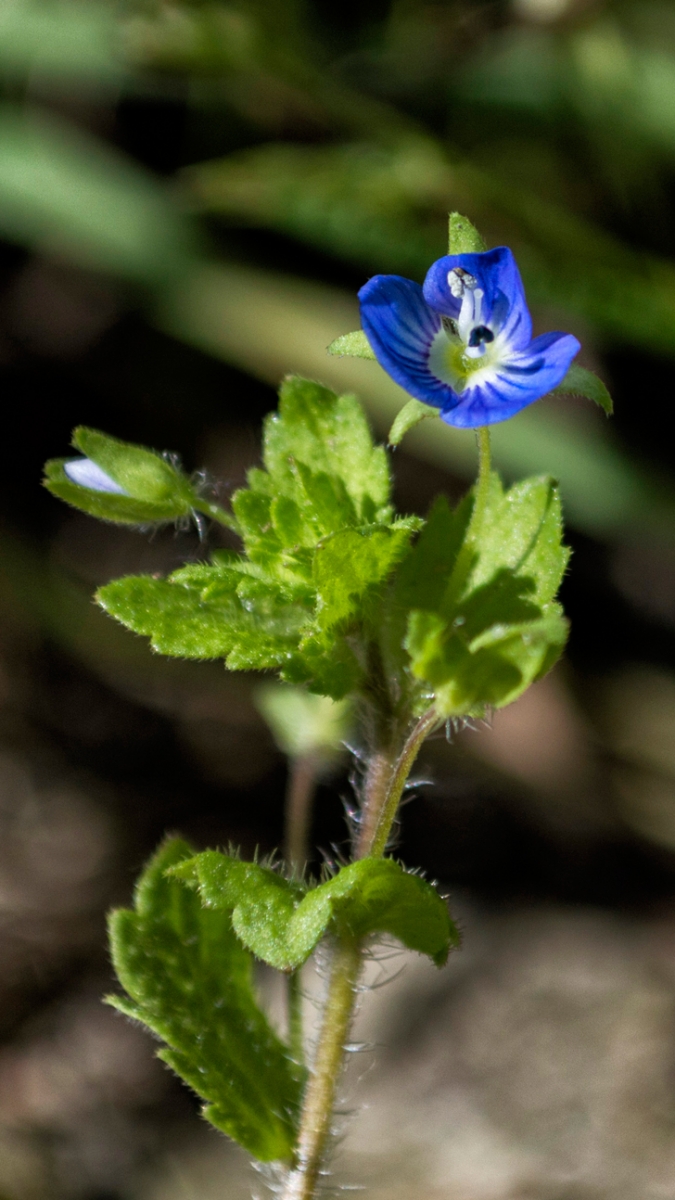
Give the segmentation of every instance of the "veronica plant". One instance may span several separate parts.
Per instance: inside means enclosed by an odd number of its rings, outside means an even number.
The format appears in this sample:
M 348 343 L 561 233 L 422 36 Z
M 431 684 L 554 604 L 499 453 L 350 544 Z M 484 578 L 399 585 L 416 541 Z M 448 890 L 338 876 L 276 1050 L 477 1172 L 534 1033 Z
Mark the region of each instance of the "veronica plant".
M 165 655 L 196 659 L 222 658 L 229 670 L 275 672 L 281 682 L 258 691 L 260 705 L 292 762 L 285 860 L 245 862 L 236 853 L 200 852 L 176 838 L 164 844 L 139 879 L 133 908 L 111 914 L 112 959 L 124 992 L 109 1001 L 161 1040 L 160 1056 L 204 1101 L 203 1116 L 260 1161 L 276 1164 L 275 1186 L 285 1200 L 312 1200 L 328 1153 L 336 1092 L 365 951 L 384 934 L 442 966 L 459 939 L 446 902 L 434 886 L 390 856 L 399 803 L 421 745 L 442 723 L 478 717 L 510 703 L 554 664 L 566 643 L 567 625 L 556 595 L 569 555 L 562 542 L 560 502 L 555 482 L 542 475 L 505 488 L 490 468 L 488 428 L 557 386 L 612 404 L 600 380 L 570 363 L 579 346 L 571 335 L 551 334 L 533 340 L 518 270 L 508 249 L 486 251 L 466 219 L 451 217 L 450 255 L 433 264 L 424 287 L 396 277 L 375 277 L 360 292 L 364 329 L 337 340 L 330 352 L 375 358 L 412 395 L 389 436 L 394 443 L 421 418 L 437 414 L 454 424 L 478 427 L 480 462 L 477 483 L 455 509 L 441 496 L 425 520 L 393 512 L 388 455 L 373 440 L 358 400 L 296 377 L 283 382 L 278 410 L 265 421 L 263 461 L 224 510 L 173 459 L 83 428 L 73 438 L 79 457 L 47 463 L 46 487 L 70 504 L 105 520 L 146 526 L 207 516 L 237 532 L 241 547 L 183 567 L 167 577 L 127 576 L 100 589 L 96 599 L 108 613 Z M 348 726 L 355 726 L 366 750 L 357 791 L 350 861 L 314 877 L 305 872 L 312 781 L 333 757 Z M 330 945 L 331 963 L 325 1003 L 312 1060 L 306 1064 L 298 973 L 322 941 Z M 257 959 L 288 977 L 288 1028 L 285 1038 L 274 1031 L 255 994 L 252 971 Z

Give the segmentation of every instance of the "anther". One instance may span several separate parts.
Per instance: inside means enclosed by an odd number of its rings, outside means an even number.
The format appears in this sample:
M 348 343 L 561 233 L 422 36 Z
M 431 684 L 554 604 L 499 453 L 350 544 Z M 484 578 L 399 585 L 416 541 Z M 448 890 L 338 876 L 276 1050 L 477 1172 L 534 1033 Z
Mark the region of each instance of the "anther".
M 486 343 L 494 342 L 494 334 L 486 325 L 480 325 L 472 329 L 468 341 L 468 346 L 474 348 Z
M 451 293 L 455 298 L 462 298 L 467 290 L 473 290 L 477 284 L 477 279 L 462 267 L 457 267 L 448 272 L 447 276 L 447 280 Z

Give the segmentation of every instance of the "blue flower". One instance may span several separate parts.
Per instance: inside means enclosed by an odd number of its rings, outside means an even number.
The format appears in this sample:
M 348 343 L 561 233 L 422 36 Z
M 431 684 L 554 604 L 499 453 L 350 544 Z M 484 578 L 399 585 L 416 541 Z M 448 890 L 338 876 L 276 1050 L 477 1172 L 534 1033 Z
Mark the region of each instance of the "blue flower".
M 453 426 L 476 427 L 505 420 L 556 387 L 562 380 L 581 345 L 573 335 L 555 332 L 532 339 L 532 327 L 520 274 L 510 249 L 502 247 L 485 252 L 444 256 L 431 266 L 423 286 L 399 276 L 376 275 L 359 292 L 363 328 L 377 360 L 392 378 L 414 398 L 439 408 L 441 418 Z
M 70 481 L 94 491 L 129 496 L 128 492 L 115 481 L 99 466 L 91 459 L 84 457 L 67 461 L 63 466 L 63 470 Z

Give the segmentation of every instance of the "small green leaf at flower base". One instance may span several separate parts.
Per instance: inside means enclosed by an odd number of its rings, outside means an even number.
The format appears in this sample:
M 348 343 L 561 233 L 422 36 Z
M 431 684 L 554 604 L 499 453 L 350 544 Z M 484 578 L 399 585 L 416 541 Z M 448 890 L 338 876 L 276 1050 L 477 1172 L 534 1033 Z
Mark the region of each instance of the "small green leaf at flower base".
M 411 399 L 404 406 L 397 415 L 388 434 L 388 444 L 392 447 L 397 447 L 406 433 L 424 420 L 430 418 L 439 418 L 440 410 L 415 399 Z
M 127 996 L 110 996 L 109 1002 L 127 1016 L 144 1024 L 164 1045 L 158 1054 L 205 1102 L 203 1116 L 261 1161 L 287 1160 L 292 1156 L 303 1079 L 300 1069 L 291 1061 L 289 1050 L 275 1034 L 255 998 L 252 957 L 232 931 L 230 915 L 221 908 L 205 907 L 197 894 L 168 872 L 195 855 L 190 845 L 172 838 L 155 855 L 138 881 L 134 908 L 117 910 L 110 918 L 110 939 L 114 968 Z
M 486 243 L 476 229 L 469 220 L 458 212 L 451 212 L 449 216 L 449 230 L 448 253 L 454 255 L 472 253 L 483 253 L 487 248 Z
M 574 395 L 583 397 L 593 401 L 609 416 L 613 414 L 613 400 L 605 384 L 596 374 L 576 364 L 572 364 L 562 382 L 553 390 L 552 395 Z
M 336 339 L 328 346 L 327 351 L 329 355 L 340 357 L 355 357 L 364 359 L 375 360 L 376 357 L 363 330 L 359 330 L 341 336 Z
M 80 427 L 73 432 L 73 445 L 85 458 L 51 460 L 45 466 L 45 485 L 51 492 L 75 507 L 97 518 L 125 524 L 140 524 L 174 522 L 192 513 L 195 497 L 189 481 L 181 471 L 159 454 L 143 447 L 123 442 L 90 428 Z
M 243 862 L 215 851 L 205 851 L 177 867 L 174 874 L 190 886 L 197 887 L 205 904 L 231 913 L 233 928 L 247 949 L 272 966 L 285 971 L 295 970 L 307 959 L 327 932 L 360 939 L 379 932 L 391 935 L 411 949 L 427 955 L 440 967 L 446 961 L 450 948 L 459 944 L 459 936 L 446 904 L 433 887 L 419 876 L 408 874 L 392 859 L 364 859 L 342 868 L 331 880 L 309 890 L 294 882 L 290 884 L 269 867 Z

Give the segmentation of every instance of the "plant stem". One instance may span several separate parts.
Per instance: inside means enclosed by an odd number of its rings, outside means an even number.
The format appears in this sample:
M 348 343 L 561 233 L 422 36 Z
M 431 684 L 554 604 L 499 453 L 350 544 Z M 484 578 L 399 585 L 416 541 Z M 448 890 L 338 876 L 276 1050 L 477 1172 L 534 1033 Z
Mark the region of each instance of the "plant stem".
M 312 802 L 317 782 L 319 758 L 315 753 L 296 756 L 290 760 L 285 802 L 284 833 L 284 859 L 291 871 L 300 879 L 304 873 L 309 853 L 308 844 Z
M 225 527 L 235 532 L 239 533 L 239 525 L 236 518 L 218 505 L 202 498 L 195 498 L 192 503 L 193 508 L 214 520 Z
M 309 854 L 309 832 L 312 802 L 316 786 L 320 757 L 316 754 L 308 753 L 290 759 L 288 780 L 285 801 L 284 830 L 284 859 L 291 872 L 297 879 L 303 879 Z M 301 967 L 288 977 L 287 992 L 288 1035 L 292 1059 L 299 1063 L 304 1063 L 304 1049 L 301 980 Z
M 346 1040 L 353 1014 L 355 994 L 362 963 L 360 943 L 345 939 L 336 945 L 318 1046 L 303 1106 L 295 1167 L 288 1178 L 281 1200 L 313 1200 L 330 1131 L 331 1118 Z M 385 748 L 373 754 L 364 787 L 363 818 L 355 857 L 380 856 L 384 854 L 406 781 L 423 741 L 439 721 L 433 708 L 420 718 L 406 740 L 398 757 Z
M 295 1166 L 287 1180 L 282 1200 L 313 1200 L 330 1131 L 336 1090 L 342 1064 L 345 1043 L 352 1017 L 356 987 L 362 964 L 360 943 L 342 939 L 335 948 L 328 989 L 328 995 L 313 1068 L 305 1096 Z
M 435 710 L 432 706 L 417 722 L 408 737 L 390 775 L 389 782 L 368 849 L 363 856 L 381 857 L 384 855 L 405 786 L 420 749 L 424 741 L 438 723 L 438 718 Z

